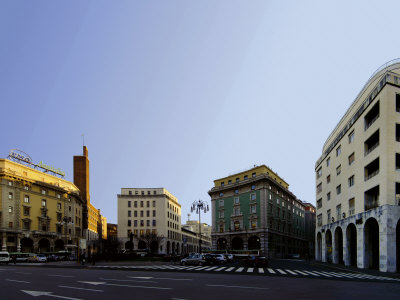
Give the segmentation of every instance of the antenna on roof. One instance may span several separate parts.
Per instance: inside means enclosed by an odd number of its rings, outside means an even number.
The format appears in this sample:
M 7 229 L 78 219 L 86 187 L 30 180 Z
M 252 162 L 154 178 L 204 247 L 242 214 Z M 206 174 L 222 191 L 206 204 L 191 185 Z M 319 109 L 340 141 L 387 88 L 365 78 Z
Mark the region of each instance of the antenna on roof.
M 84 134 L 83 133 L 81 134 L 83 141 L 83 147 L 85 145 L 84 138 Z
M 188 218 L 188 221 L 190 221 L 190 213 L 187 214 Z

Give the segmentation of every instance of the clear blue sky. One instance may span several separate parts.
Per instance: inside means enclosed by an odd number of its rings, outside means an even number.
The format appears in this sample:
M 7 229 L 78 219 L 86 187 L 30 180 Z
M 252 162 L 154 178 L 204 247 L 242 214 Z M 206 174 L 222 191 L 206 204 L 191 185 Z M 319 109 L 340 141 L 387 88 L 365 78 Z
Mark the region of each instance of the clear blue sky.
M 382 64 L 400 56 L 399 1 L 198 1 L 29 1 L 10 1 L 0 1 L 0 91 L 1 107 L 0 156 L 6 158 L 10 149 L 18 148 L 28 153 L 33 159 L 63 169 L 68 180 L 73 180 L 73 156 L 82 153 L 82 132 L 89 150 L 91 195 L 92 203 L 102 210 L 109 222 L 117 223 L 117 195 L 122 187 L 164 187 L 177 197 L 182 206 L 182 219 L 186 220 L 192 202 L 199 199 L 210 201 L 207 191 L 213 187 L 213 180 L 257 164 L 267 164 L 290 184 L 290 189 L 299 199 L 315 203 L 315 177 L 314 164 L 321 154 L 323 143 L 372 73 Z M 211 223 L 211 213 L 202 220 Z

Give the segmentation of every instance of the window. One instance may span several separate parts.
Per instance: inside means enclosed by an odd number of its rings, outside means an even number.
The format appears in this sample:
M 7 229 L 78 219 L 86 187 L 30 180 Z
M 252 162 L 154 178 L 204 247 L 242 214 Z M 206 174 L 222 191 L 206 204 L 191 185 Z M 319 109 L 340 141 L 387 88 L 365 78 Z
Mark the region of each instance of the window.
M 320 167 L 317 171 L 317 179 L 321 177 L 322 175 L 322 168 Z
M 42 207 L 46 207 L 46 200 L 44 199 L 42 199 Z
M 352 165 L 354 163 L 355 157 L 354 151 L 348 158 L 349 165 Z
M 241 180 L 239 178 L 236 178 L 236 183 L 237 183 Z
M 30 214 L 30 208 L 28 207 L 24 207 L 24 216 L 29 216 Z
M 349 216 L 354 215 L 355 213 L 355 198 L 351 198 L 350 200 L 349 198 Z
M 156 226 L 156 220 L 152 220 L 152 226 Z
M 235 216 L 239 216 L 240 214 L 240 207 L 235 207 L 234 210 L 234 214 Z
M 10 191 L 8 197 L 11 201 L 13 198 L 13 193 L 11 192 Z
M 150 217 L 150 211 L 148 209 L 146 212 L 146 217 Z
M 326 161 L 326 164 L 328 168 L 330 165 L 330 157 L 328 157 Z
M 379 100 L 370 110 L 365 116 L 364 119 L 365 128 L 363 129 L 367 130 L 379 117 L 380 110 L 379 109 Z
M 341 153 L 341 145 L 339 145 L 336 149 L 336 156 L 339 156 Z
M 156 217 L 156 210 L 153 210 L 153 217 Z
M 144 201 L 140 201 L 140 207 L 144 207 Z
M 59 221 L 59 223 L 62 219 L 62 214 L 61 213 L 57 213 L 57 221 Z
M 157 191 L 153 191 L 153 195 L 156 195 L 157 193 Z
M 234 223 L 234 227 L 235 231 L 240 231 L 240 222 L 239 221 L 235 221 Z
M 341 192 L 341 185 L 338 185 L 336 188 L 336 192 L 338 196 Z
M 138 205 L 137 201 L 134 201 L 134 207 L 137 207 Z
M 129 195 L 132 195 L 132 191 L 129 191 Z
M 350 187 L 354 185 L 354 175 L 352 175 L 352 176 L 348 178 L 348 182 L 349 186 Z
M 245 175 L 244 178 L 244 180 L 247 180 L 248 179 L 248 175 Z
M 336 211 L 336 220 L 338 221 L 340 220 L 342 215 L 341 210 L 341 204 L 339 204 L 338 206 L 337 204 Z
M 135 209 L 134 213 L 134 217 L 137 217 L 137 211 Z
M 25 190 L 29 190 L 29 186 L 27 185 L 25 185 L 24 188 Z
M 331 209 L 327 210 L 327 218 L 329 224 L 331 221 L 331 210 L 329 210 Z
M 152 203 L 154 208 L 155 206 L 156 208 L 156 201 L 154 201 Z
M 224 232 L 224 226 L 225 225 L 221 224 L 219 226 L 219 232 L 222 233 Z
M 318 226 L 322 226 L 322 214 L 319 214 L 317 217 L 317 224 Z
M 12 180 L 11 182 L 10 180 L 8 183 L 9 186 L 12 186 L 13 184 Z
M 235 189 L 234 192 L 234 194 L 239 194 L 239 190 L 237 189 Z
M 136 220 L 134 220 L 134 227 L 137 227 L 138 225 L 138 221 Z
M 128 220 L 128 225 L 130 228 L 131 224 L 131 220 Z
M 255 190 L 256 186 L 255 188 L 255 185 L 252 185 L 251 188 L 251 190 Z
M 41 191 L 42 195 L 46 195 L 46 190 L 42 189 Z
M 223 197 L 224 196 L 223 192 L 220 192 L 219 197 Z
M 256 177 L 256 172 L 253 172 L 252 175 L 253 178 Z
M 323 208 L 322 207 L 322 198 L 321 198 L 317 200 L 317 209 Z
M 337 176 L 340 175 L 341 171 L 341 165 L 339 165 L 336 169 Z
M 327 177 L 327 184 L 330 183 L 331 179 L 330 173 Z
M 221 187 L 224 187 L 224 182 L 221 182 Z
M 9 213 L 12 213 L 13 211 L 13 207 L 11 206 L 10 205 L 8 209 Z
M 321 183 L 317 185 L 317 194 L 321 192 L 322 192 L 322 183 Z
M 151 195 L 151 191 L 147 191 L 147 194 L 150 195 Z
M 61 210 L 62 208 L 62 204 L 61 203 L 57 203 L 57 210 Z
M 354 129 L 348 136 L 348 140 L 350 144 L 351 143 L 354 141 L 354 135 L 355 137 L 354 133 Z
M 234 204 L 239 204 L 239 197 L 234 197 Z
M 251 205 L 250 208 L 250 213 L 253 213 L 251 214 L 256 213 L 256 205 Z
M 30 230 L 30 222 L 28 221 L 24 221 L 23 224 L 23 229 L 26 230 Z
M 219 210 L 219 218 L 224 218 L 224 211 L 223 210 Z
M 131 217 L 131 212 L 132 211 L 128 210 L 128 217 Z
M 128 201 L 128 207 L 131 207 L 131 201 Z
M 150 201 L 147 201 L 146 206 L 146 207 L 150 207 Z
M 143 227 L 144 225 L 144 220 L 140 220 L 140 226 Z
M 140 217 L 144 217 L 144 212 L 142 211 L 140 211 Z
M 328 202 L 331 198 L 331 194 L 329 191 L 327 194 L 327 200 Z
M 254 193 L 250 194 L 250 199 L 251 201 L 255 201 L 256 199 L 256 195 L 257 194 Z
M 256 228 L 256 221 L 255 220 L 251 220 L 251 228 L 254 229 Z
M 138 195 L 138 191 L 135 191 L 135 195 Z
M 224 200 L 219 200 L 219 207 L 223 207 L 224 205 Z
M 232 182 L 232 180 L 228 180 L 228 184 L 231 184 Z
M 146 220 L 146 226 L 148 226 L 149 228 L 150 224 L 150 220 Z
M 30 196 L 26 195 L 24 197 L 24 203 L 29 203 L 30 201 L 29 197 Z

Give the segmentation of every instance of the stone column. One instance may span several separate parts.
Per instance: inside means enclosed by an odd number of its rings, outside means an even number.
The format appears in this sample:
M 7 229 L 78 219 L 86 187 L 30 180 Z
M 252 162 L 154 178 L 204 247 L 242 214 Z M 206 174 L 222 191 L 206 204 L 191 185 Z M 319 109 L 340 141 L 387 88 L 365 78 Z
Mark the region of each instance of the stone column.
M 326 251 L 325 237 L 325 233 L 326 232 L 322 233 L 322 239 L 321 243 L 322 253 L 322 262 L 327 262 Z
M 3 232 L 2 243 L 2 251 L 7 251 L 7 237 L 5 232 Z
M 350 249 L 348 247 L 351 245 L 348 243 L 347 230 L 343 230 L 343 258 L 345 266 L 350 266 Z
M 356 226 L 357 232 L 357 267 L 360 268 L 368 268 L 367 263 L 365 260 L 365 248 L 364 237 L 364 223 Z
M 21 246 L 20 237 L 18 234 L 16 240 L 17 252 L 21 252 Z
M 338 264 L 339 262 L 339 254 L 336 248 L 336 238 L 335 233 L 336 229 L 331 233 L 332 237 L 332 263 L 334 264 Z
M 380 257 L 379 268 L 381 272 L 396 272 L 396 228 L 392 226 L 393 220 L 388 220 L 386 228 L 382 228 L 385 226 L 380 226 L 379 235 L 379 252 L 380 250 L 379 257 Z M 393 225 L 396 226 L 396 224 Z

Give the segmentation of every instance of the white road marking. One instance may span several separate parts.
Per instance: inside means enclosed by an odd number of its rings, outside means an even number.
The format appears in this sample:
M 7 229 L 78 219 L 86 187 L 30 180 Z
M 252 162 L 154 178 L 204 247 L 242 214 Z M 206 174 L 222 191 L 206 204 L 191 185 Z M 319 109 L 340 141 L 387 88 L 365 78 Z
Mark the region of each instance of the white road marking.
M 83 290 L 97 292 L 104 292 L 103 290 L 93 289 L 89 289 L 76 287 L 66 286 L 59 286 L 57 287 L 63 288 L 74 289 L 79 290 Z
M 201 267 L 196 270 L 202 270 L 208 268 L 208 266 L 204 266 L 206 267 Z
M 194 279 L 188 278 L 181 278 L 183 279 L 177 278 L 166 278 L 150 277 L 136 277 L 128 276 L 128 278 L 149 278 L 157 280 L 165 280 L 182 281 L 190 281 Z
M 218 287 L 233 288 L 237 288 L 250 289 L 254 289 L 267 290 L 270 288 L 263 288 L 255 287 L 239 286 L 223 285 L 215 285 L 207 284 L 207 286 L 214 287 Z
M 314 276 L 318 276 L 318 277 L 321 275 L 312 272 L 310 271 L 303 270 L 303 272 L 310 274 Z
M 73 300 L 81 300 L 83 299 L 67 297 L 58 295 L 53 295 L 52 292 L 33 291 L 25 290 L 21 290 L 21 291 L 26 293 L 30 295 L 35 297 L 40 296 L 46 296 L 58 298 Z
M 225 272 L 228 272 L 233 270 L 234 268 L 235 267 L 231 267 L 227 269 L 226 268 Z
M 293 275 L 296 275 L 297 277 L 298 274 L 290 270 L 286 269 L 285 270 L 285 271 Z
M 287 273 L 280 269 L 276 269 L 279 273 L 283 274 L 287 274 Z
M 239 268 L 234 272 L 242 272 L 244 269 L 244 267 L 241 267 Z
M 258 268 L 258 272 L 261 274 L 262 273 L 264 273 L 264 269 L 262 268 Z
M 269 268 L 267 268 L 268 272 L 272 274 L 276 274 L 276 273 L 273 269 Z
M 151 279 L 154 277 L 136 277 L 128 276 L 129 278 L 138 279 Z
M 29 283 L 31 282 L 23 281 L 8 279 L 6 279 L 6 281 L 14 282 L 21 283 Z
M 101 280 L 115 281 L 122 282 L 131 282 L 148 283 L 159 283 L 156 281 L 143 281 L 143 279 L 141 280 L 122 279 L 118 279 L 104 278 L 98 278 Z
M 51 274 L 47 276 L 53 277 L 57 277 L 70 278 L 74 277 L 75 276 L 65 275 L 59 275 L 53 274 L 55 275 Z
M 225 269 L 227 267 L 221 267 L 215 270 L 213 271 L 221 271 Z
M 205 271 L 210 271 L 215 269 L 219 267 L 215 266 L 213 267 L 211 267 L 204 270 Z
M 305 276 L 309 276 L 309 274 L 304 273 L 298 270 L 293 270 L 296 272 L 300 274 Z
M 331 272 L 324 272 L 326 271 L 323 272 L 321 271 L 318 273 L 325 274 L 336 277 L 342 278 L 342 276 L 340 276 L 336 275 Z
M 166 290 L 172 290 L 172 288 L 161 287 L 143 286 L 128 285 L 118 284 L 114 284 L 103 282 L 96 282 L 82 281 L 78 281 L 78 282 L 86 284 L 98 285 L 115 286 L 122 287 L 139 288 L 149 289 Z
M 314 273 L 325 276 L 326 277 L 333 277 L 330 275 L 324 274 L 324 273 L 319 271 L 317 272 L 318 271 L 313 271 Z
M 247 271 L 249 273 L 253 272 L 255 270 L 252 268 L 248 268 Z
M 14 272 L 17 274 L 30 275 L 33 273 L 21 272 Z

